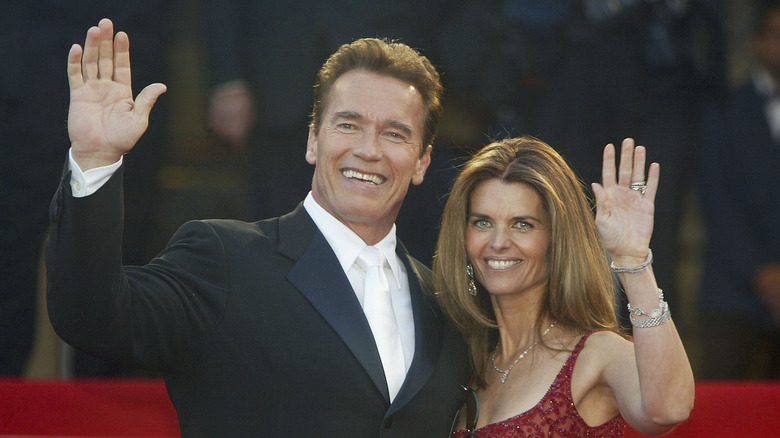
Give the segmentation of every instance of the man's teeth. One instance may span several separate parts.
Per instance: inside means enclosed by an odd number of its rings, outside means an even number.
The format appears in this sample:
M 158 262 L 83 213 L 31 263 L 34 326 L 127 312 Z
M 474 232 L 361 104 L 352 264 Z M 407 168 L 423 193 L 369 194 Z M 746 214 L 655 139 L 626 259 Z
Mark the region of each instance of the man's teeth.
M 496 269 L 505 269 L 520 263 L 520 261 L 514 260 L 516 261 L 498 260 L 488 260 L 487 263 L 491 268 Z
M 381 177 L 376 175 L 372 175 L 366 174 L 352 170 L 343 170 L 343 175 L 348 178 L 357 179 L 364 181 L 370 182 L 376 185 L 380 184 L 385 180 Z

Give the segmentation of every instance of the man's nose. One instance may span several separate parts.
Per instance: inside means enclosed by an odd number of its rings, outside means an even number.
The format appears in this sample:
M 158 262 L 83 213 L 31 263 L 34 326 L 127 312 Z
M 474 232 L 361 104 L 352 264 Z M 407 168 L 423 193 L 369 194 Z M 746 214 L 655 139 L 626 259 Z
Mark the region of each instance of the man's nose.
M 367 130 L 363 132 L 360 140 L 353 149 L 353 154 L 363 159 L 371 161 L 380 159 L 382 156 L 382 148 L 378 133 L 372 130 Z

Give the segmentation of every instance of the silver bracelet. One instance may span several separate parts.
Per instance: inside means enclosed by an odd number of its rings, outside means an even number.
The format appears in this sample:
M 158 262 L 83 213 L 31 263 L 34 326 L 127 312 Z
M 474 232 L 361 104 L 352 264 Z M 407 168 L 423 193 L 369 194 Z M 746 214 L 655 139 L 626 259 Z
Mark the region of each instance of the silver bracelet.
M 627 305 L 629 313 L 629 318 L 633 327 L 644 328 L 659 326 L 667 322 L 670 317 L 670 313 L 668 303 L 664 301 L 663 291 L 659 287 L 658 291 L 659 295 L 659 307 L 653 310 L 648 313 L 638 307 L 633 307 L 630 303 Z M 648 317 L 640 319 L 640 316 Z
M 648 253 L 646 258 L 644 262 L 637 266 L 616 266 L 614 260 L 611 260 L 610 267 L 614 273 L 619 273 L 632 273 L 630 274 L 638 273 L 648 268 L 652 264 L 653 260 L 653 254 L 651 249 L 648 249 Z

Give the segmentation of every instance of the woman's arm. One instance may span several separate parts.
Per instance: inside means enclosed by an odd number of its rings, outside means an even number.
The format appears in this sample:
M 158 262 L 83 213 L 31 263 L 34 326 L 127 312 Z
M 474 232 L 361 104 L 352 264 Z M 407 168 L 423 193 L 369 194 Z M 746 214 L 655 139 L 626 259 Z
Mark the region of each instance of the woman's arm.
M 693 406 L 694 396 L 694 379 L 690 364 L 678 333 L 663 300 L 649 261 L 650 241 L 653 226 L 654 200 L 661 170 L 657 163 L 651 164 L 645 181 L 645 149 L 641 146 L 635 148 L 633 140 L 627 138 L 622 144 L 620 164 L 616 175 L 615 146 L 609 145 L 604 149 L 603 183 L 593 185 L 597 203 L 596 221 L 607 249 L 613 259 L 613 268 L 618 274 L 633 310 L 631 319 L 634 326 L 634 357 L 616 352 L 604 368 L 604 379 L 615 395 L 622 415 L 630 425 L 643 434 L 662 434 L 687 418 Z

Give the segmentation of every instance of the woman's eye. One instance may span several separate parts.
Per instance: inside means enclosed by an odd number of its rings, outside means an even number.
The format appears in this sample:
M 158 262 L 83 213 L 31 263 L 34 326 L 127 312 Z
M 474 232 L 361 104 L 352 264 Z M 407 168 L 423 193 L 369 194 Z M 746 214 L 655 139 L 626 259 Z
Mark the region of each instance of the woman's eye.
M 515 228 L 522 230 L 529 230 L 533 229 L 533 227 L 530 223 L 522 221 L 520 221 L 515 224 Z
M 473 226 L 477 228 L 488 228 L 490 225 L 489 221 L 485 219 L 477 219 L 473 221 Z

